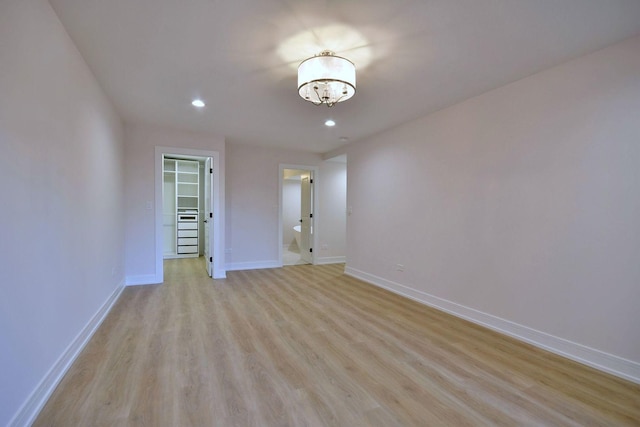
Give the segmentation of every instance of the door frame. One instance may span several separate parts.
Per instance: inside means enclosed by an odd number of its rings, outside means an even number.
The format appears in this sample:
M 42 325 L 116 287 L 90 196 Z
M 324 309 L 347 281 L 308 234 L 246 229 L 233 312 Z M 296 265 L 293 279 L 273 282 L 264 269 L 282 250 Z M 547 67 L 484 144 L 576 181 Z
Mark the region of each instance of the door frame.
M 213 215 L 213 199 L 212 197 L 214 180 L 213 169 L 214 166 L 212 157 L 205 158 L 203 175 L 204 179 L 203 185 L 204 189 L 204 195 L 203 199 L 204 205 L 203 213 L 204 215 L 203 224 L 204 253 L 207 273 L 209 277 L 213 277 L 213 245 L 212 241 L 213 233 L 213 226 L 209 220 Z M 211 169 L 210 173 L 207 169 Z
M 214 260 L 213 271 L 213 279 L 226 278 L 224 250 L 224 237 L 222 233 L 224 226 L 224 219 L 222 215 L 224 207 L 221 195 L 220 153 L 216 151 L 203 150 L 174 147 L 155 146 L 155 259 L 156 283 L 164 282 L 163 253 L 163 222 L 162 218 L 163 212 L 163 194 L 162 189 L 163 185 L 163 159 L 164 155 L 173 156 L 211 157 L 213 166 L 213 185 L 212 189 L 213 213 L 213 234 L 212 251 Z
M 319 197 L 318 196 L 319 170 L 318 166 L 301 165 L 291 164 L 279 164 L 278 193 L 278 264 L 281 268 L 283 264 L 282 260 L 283 254 L 283 187 L 284 183 L 283 176 L 284 169 L 292 169 L 307 170 L 313 172 L 313 188 L 312 192 L 313 206 L 312 212 L 313 216 L 312 226 L 314 231 L 312 234 L 312 248 L 316 249 L 316 253 L 312 253 L 312 264 L 317 264 L 317 249 L 319 240 L 318 238 L 319 228 L 317 227 L 318 221 L 319 203 L 318 205 Z

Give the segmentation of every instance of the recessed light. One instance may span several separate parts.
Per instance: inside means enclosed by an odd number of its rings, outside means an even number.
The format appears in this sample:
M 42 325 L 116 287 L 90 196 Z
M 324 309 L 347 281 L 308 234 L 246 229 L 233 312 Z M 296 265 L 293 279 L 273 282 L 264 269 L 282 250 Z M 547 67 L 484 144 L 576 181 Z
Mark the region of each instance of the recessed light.
M 330 119 L 325 122 L 326 127 L 327 126 L 330 127 L 335 126 L 336 122 Z
M 196 99 L 192 101 L 192 105 L 195 107 L 201 108 L 205 106 L 205 104 L 202 100 L 198 99 Z

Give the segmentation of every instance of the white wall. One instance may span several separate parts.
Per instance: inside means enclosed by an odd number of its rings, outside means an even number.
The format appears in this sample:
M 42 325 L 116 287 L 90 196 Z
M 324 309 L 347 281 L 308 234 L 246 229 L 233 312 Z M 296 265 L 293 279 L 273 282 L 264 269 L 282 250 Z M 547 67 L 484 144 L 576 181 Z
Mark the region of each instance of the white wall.
M 155 251 L 155 146 L 184 148 L 200 150 L 215 151 L 220 152 L 221 201 L 224 201 L 225 151 L 225 142 L 223 137 L 206 134 L 195 133 L 142 124 L 125 124 L 125 170 L 126 248 L 126 271 L 127 281 L 135 283 L 144 282 L 144 278 L 156 276 Z M 224 215 L 224 209 L 220 212 Z
M 224 138 L 203 134 L 199 134 L 140 124 L 125 124 L 125 151 L 126 271 L 127 281 L 140 284 L 144 278 L 155 276 L 154 167 L 154 146 L 164 146 L 219 151 L 221 155 L 224 196 L 226 202 L 225 229 L 226 248 L 231 249 L 225 256 L 227 270 L 277 266 L 280 262 L 278 255 L 278 206 L 279 164 L 290 164 L 316 166 L 322 162 L 320 154 L 227 143 L 225 148 Z
M 283 216 L 283 245 L 287 247 L 295 241 L 293 227 L 300 224 L 301 212 L 301 180 L 297 179 L 285 179 L 283 182 L 283 187 L 282 200 L 283 204 L 282 208 Z
M 346 237 L 346 201 L 347 179 L 347 164 L 333 161 L 323 161 L 320 166 L 319 173 L 320 177 L 318 189 L 319 193 L 319 209 L 317 213 L 317 225 L 319 241 L 319 247 L 314 249 L 316 256 L 316 262 L 323 263 L 344 262 L 347 244 Z
M 264 267 L 276 267 L 279 263 L 279 203 L 279 164 L 290 164 L 316 166 L 321 162 L 321 155 L 312 153 L 250 146 L 241 144 L 227 144 L 226 173 L 227 192 L 226 197 L 226 247 L 231 250 L 226 255 L 227 269 L 231 270 L 238 269 Z
M 123 282 L 123 154 L 121 122 L 48 3 L 43 0 L 8 0 L 0 2 L 0 155 L 0 192 L 2 196 L 0 254 L 2 281 L 0 290 L 0 425 L 7 425 L 14 416 L 16 424 L 27 423 L 47 391 L 64 371 L 64 365 L 81 346 L 82 340 L 99 321 L 97 317 L 117 294 Z
M 529 77 L 348 147 L 348 204 L 354 211 L 348 219 L 348 272 L 491 325 L 640 381 L 640 54 L 640 36 Z M 396 264 L 404 264 L 404 272 L 396 271 Z

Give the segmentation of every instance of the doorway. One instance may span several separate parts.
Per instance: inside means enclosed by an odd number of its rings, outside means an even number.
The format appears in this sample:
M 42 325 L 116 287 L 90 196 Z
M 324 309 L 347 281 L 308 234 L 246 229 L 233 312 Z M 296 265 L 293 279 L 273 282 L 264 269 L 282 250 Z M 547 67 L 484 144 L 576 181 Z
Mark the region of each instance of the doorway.
M 205 163 L 210 163 L 210 158 L 191 156 L 163 155 L 163 259 L 201 257 L 205 255 L 205 237 L 207 229 L 205 212 L 210 196 L 205 198 L 205 179 L 208 175 L 205 171 Z M 211 191 L 208 187 L 206 191 Z
M 225 278 L 224 257 L 221 212 L 219 153 L 214 151 L 197 150 L 172 147 L 156 147 L 156 177 L 155 181 L 156 209 L 156 282 L 161 283 L 164 278 L 164 258 L 170 258 L 203 256 L 205 267 L 209 276 L 213 278 Z M 169 186 L 169 194 L 164 191 Z
M 316 205 L 314 186 L 314 180 L 317 173 L 316 167 L 288 165 L 280 165 L 280 174 L 280 262 L 285 265 L 314 264 L 313 249 L 315 239 L 314 226 L 314 213 Z

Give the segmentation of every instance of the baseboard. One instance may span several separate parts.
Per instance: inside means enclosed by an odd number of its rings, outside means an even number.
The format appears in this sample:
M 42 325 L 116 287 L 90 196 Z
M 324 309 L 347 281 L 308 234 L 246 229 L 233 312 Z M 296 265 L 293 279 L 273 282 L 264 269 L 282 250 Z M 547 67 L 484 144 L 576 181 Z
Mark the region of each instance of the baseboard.
M 75 360 L 101 324 L 117 300 L 124 288 L 124 283 L 121 282 L 107 300 L 69 345 L 28 398 L 7 426 L 14 427 L 26 427 L 31 425 L 59 383 Z
M 219 270 L 214 268 L 213 275 L 213 279 L 222 279 L 226 278 L 226 270 Z
M 345 263 L 346 261 L 346 257 L 344 256 L 336 256 L 334 257 L 319 257 L 315 259 L 315 264 L 318 265 L 332 264 L 341 263 Z
M 125 282 L 126 286 L 134 286 L 155 284 L 159 284 L 163 283 L 159 276 L 153 274 L 147 275 L 127 276 Z M 214 270 L 214 278 L 217 279 L 226 278 L 226 270 Z M 262 266 L 257 268 L 263 268 Z M 268 266 L 264 268 L 269 268 Z
M 258 261 L 254 262 L 249 262 L 227 263 L 226 266 L 226 271 L 250 270 L 257 269 L 262 269 L 275 268 L 282 267 L 282 263 L 277 261 Z
M 512 337 L 575 361 L 636 383 L 640 383 L 640 363 L 629 360 L 613 355 L 558 337 L 458 304 L 429 294 L 347 266 L 345 270 L 345 274 L 440 310 Z
M 175 259 L 192 258 L 196 258 L 202 256 L 198 253 L 195 253 L 191 254 L 163 254 L 163 259 Z
M 157 284 L 162 283 L 162 279 L 160 279 L 156 274 L 150 274 L 152 275 L 147 275 L 127 276 L 125 282 L 127 286 L 135 286 L 140 285 Z

